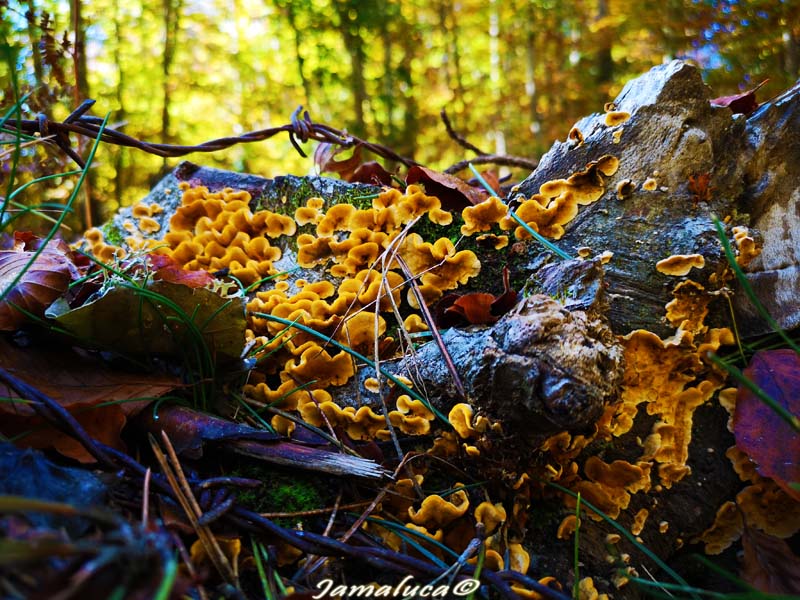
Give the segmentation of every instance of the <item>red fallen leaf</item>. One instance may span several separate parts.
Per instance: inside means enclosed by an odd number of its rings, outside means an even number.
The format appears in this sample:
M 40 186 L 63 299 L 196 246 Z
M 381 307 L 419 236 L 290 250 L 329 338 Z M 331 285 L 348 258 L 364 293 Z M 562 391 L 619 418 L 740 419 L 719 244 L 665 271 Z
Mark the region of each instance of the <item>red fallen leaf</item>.
M 488 198 L 488 193 L 482 189 L 471 186 L 460 178 L 419 166 L 414 166 L 409 169 L 406 179 L 406 184 L 423 183 L 428 194 L 438 197 L 444 210 L 461 210 L 465 207 L 478 204 Z
M 51 348 L 19 348 L 0 338 L 0 366 L 55 400 L 79 421 L 91 436 L 114 448 L 125 450 L 119 435 L 127 418 L 148 404 L 152 398 L 161 396 L 182 385 L 178 378 L 163 375 L 141 374 L 115 371 L 94 357 L 55 345 Z M 53 448 L 63 455 L 85 463 L 95 461 L 77 441 L 46 424 L 29 404 L 20 402 L 0 402 L 0 435 L 14 437 L 24 432 L 32 432 L 14 441 L 20 447 Z M 18 399 L 19 395 L 0 383 L 0 396 Z
M 499 179 L 496 172 L 492 170 L 488 170 L 481 173 L 482 178 L 486 181 L 493 190 L 495 195 L 502 198 L 502 192 Z
M 148 258 L 156 276 L 156 278 L 169 283 L 180 284 L 192 288 L 201 288 L 206 286 L 214 281 L 213 275 L 203 270 L 194 271 L 185 269 L 172 258 L 165 255 L 149 254 Z
M 755 92 L 769 81 L 768 78 L 750 90 L 739 94 L 728 96 L 719 97 L 711 100 L 711 105 L 715 107 L 727 107 L 731 109 L 734 114 L 740 114 L 749 115 L 757 109 L 759 105 L 755 97 Z
M 370 161 L 359 166 L 348 180 L 350 182 L 357 182 L 378 185 L 391 186 L 393 182 L 392 178 L 392 174 L 387 171 L 382 165 L 375 161 Z
M 338 174 L 341 179 L 349 181 L 352 176 L 362 163 L 361 154 L 361 144 L 356 144 L 353 148 L 353 153 L 349 158 L 338 161 L 334 158 L 348 149 L 327 143 L 320 143 L 317 147 L 314 153 L 314 163 L 321 172 L 332 172 Z
M 451 327 L 461 325 L 465 323 L 474 324 L 492 324 L 516 305 L 518 298 L 518 293 L 510 288 L 508 267 L 504 267 L 503 273 L 504 293 L 499 296 L 481 292 L 470 293 L 459 296 L 453 294 L 445 296 L 440 302 L 441 308 L 437 307 L 437 324 L 441 327 Z
M 783 540 L 764 533 L 754 528 L 746 527 L 742 536 L 743 554 L 741 577 L 759 591 L 772 594 L 800 594 L 800 558 L 794 554 L 788 544 Z
M 492 304 L 491 311 L 492 315 L 500 316 L 503 315 L 512 309 L 517 304 L 519 295 L 517 292 L 510 287 L 510 279 L 509 270 L 506 265 L 503 270 L 503 275 L 504 293 L 496 298 Z
M 36 248 L 30 248 L 26 246 L 34 241 L 40 239 L 36 236 L 30 231 L 15 231 L 13 235 L 14 241 L 14 249 L 30 250 Z
M 696 204 L 699 202 L 706 202 L 711 200 L 713 191 L 715 191 L 715 186 L 710 186 L 711 174 L 707 172 L 696 175 L 690 175 L 689 178 L 688 189 L 692 195 L 692 201 Z
M 14 331 L 28 318 L 19 308 L 38 316 L 42 316 L 46 308 L 67 290 L 70 282 L 78 278 L 80 272 L 65 251 L 69 250 L 65 243 L 60 241 L 49 242 L 34 261 L 35 251 L 24 250 L 33 240 L 30 238 L 15 240 L 16 250 L 0 251 L 0 293 L 4 293 L 22 272 L 22 275 L 11 290 L 0 303 L 0 330 Z
M 450 307 L 445 310 L 445 314 L 454 313 L 459 315 L 471 324 L 490 324 L 495 322 L 500 318 L 491 314 L 491 306 L 495 299 L 494 295 L 486 293 L 469 293 L 458 297 Z
M 800 501 L 800 493 L 788 484 L 792 482 L 800 482 L 800 435 L 774 411 L 746 388 L 739 386 L 733 422 L 736 445 L 756 463 L 757 470 L 762 476 L 772 478 L 784 491 L 795 499 Z M 744 374 L 793 415 L 800 415 L 800 357 L 790 348 L 757 352 L 752 358 Z

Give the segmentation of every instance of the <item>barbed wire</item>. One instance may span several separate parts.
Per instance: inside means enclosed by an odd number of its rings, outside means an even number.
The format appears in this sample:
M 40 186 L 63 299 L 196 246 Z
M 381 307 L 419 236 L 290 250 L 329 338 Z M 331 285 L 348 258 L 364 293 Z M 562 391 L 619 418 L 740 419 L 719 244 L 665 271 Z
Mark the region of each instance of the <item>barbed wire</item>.
M 70 133 L 94 139 L 100 135 L 101 141 L 119 146 L 135 148 L 154 155 L 166 158 L 178 157 L 197 152 L 215 152 L 238 144 L 262 141 L 283 133 L 287 133 L 293 146 L 302 157 L 308 156 L 299 144 L 312 140 L 347 147 L 360 146 L 381 157 L 401 163 L 408 167 L 420 164 L 412 159 L 401 156 L 387 146 L 365 140 L 338 129 L 312 121 L 308 112 L 301 105 L 292 114 L 290 124 L 249 132 L 242 135 L 219 138 L 195 145 L 175 145 L 142 141 L 113 128 L 106 127 L 99 135 L 103 119 L 85 114 L 95 104 L 95 100 L 86 100 L 61 122 L 53 121 L 41 113 L 34 119 L 7 119 L 3 131 L 8 133 L 20 132 L 30 136 L 39 135 L 58 147 L 83 169 L 86 161 L 72 148 Z
M 41 112 L 35 119 L 8 119 L 2 128 L 3 132 L 11 134 L 20 133 L 30 136 L 38 135 L 46 143 L 54 144 L 81 168 L 85 168 L 85 161 L 72 146 L 70 135 L 74 134 L 92 139 L 100 137 L 101 141 L 119 146 L 133 148 L 164 158 L 180 157 L 197 152 L 208 153 L 223 150 L 239 144 L 263 141 L 282 133 L 287 133 L 292 145 L 303 158 L 309 157 L 300 145 L 312 140 L 348 148 L 359 146 L 382 158 L 400 163 L 407 167 L 422 166 L 417 161 L 400 155 L 386 145 L 369 141 L 350 134 L 342 130 L 312 121 L 308 112 L 300 105 L 292 114 L 289 124 L 253 131 L 237 136 L 222 137 L 195 145 L 179 145 L 149 142 L 137 139 L 116 129 L 107 127 L 101 130 L 103 119 L 87 114 L 96 101 L 87 99 L 62 121 L 54 121 Z M 522 167 L 534 169 L 538 163 L 521 157 L 492 155 L 476 157 L 473 162 Z M 445 172 L 457 172 L 452 169 L 466 163 L 462 161 Z M 445 121 L 449 133 L 453 128 Z

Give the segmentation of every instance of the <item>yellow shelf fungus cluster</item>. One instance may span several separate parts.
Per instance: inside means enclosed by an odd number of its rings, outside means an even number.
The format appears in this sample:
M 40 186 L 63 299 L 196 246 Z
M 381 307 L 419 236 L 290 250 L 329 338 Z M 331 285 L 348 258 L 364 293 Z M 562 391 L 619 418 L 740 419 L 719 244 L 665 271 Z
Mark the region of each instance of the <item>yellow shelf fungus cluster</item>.
M 253 373 L 244 393 L 259 402 L 298 412 L 302 418 L 316 425 L 339 426 L 357 440 L 387 436 L 385 419 L 366 407 L 358 410 L 337 407 L 324 389 L 347 383 L 357 372 L 350 354 L 323 343 L 319 338 L 258 316 L 262 313 L 299 323 L 359 352 L 371 355 L 377 341 L 387 344 L 385 315 L 405 302 L 413 309 L 419 308 L 417 294 L 406 284 L 409 274 L 418 280 L 416 292 L 429 304 L 480 273 L 480 261 L 472 250 L 458 250 L 454 241 L 446 237 L 428 240 L 408 229 L 421 219 L 438 226 L 451 225 L 454 215 L 442 209 L 439 199 L 425 194 L 421 186 L 411 185 L 404 192 L 388 188 L 374 198 L 370 209 L 340 203 L 328 207 L 322 198 L 310 198 L 290 216 L 267 210 L 252 211 L 250 194 L 228 188 L 215 192 L 181 183 L 182 201 L 167 222 L 158 204 L 139 203 L 132 208 L 131 219 L 124 221 L 125 249 L 108 242 L 97 228 L 85 234 L 91 251 L 101 260 L 110 261 L 126 256 L 130 251 L 149 251 L 167 255 L 187 270 L 225 271 L 248 287 L 270 276 L 280 276 L 275 265 L 287 250 L 296 247 L 296 264 L 312 271 L 315 280 L 279 281 L 249 298 L 247 341 L 258 350 L 254 357 L 269 356 Z M 509 237 L 485 233 L 496 226 L 507 230 L 513 227 L 506 205 L 496 197 L 463 210 L 462 235 L 492 235 L 491 246 L 504 247 Z M 586 182 L 602 182 L 597 172 L 609 174 L 616 159 L 604 157 L 561 183 L 565 193 L 556 192 L 556 204 L 584 203 Z M 401 395 L 388 419 L 403 433 L 428 434 L 432 415 L 421 403 Z M 428 329 L 418 314 L 405 309 L 404 326 L 409 333 Z M 531 227 L 544 230 L 553 223 L 530 216 Z M 277 428 L 290 431 L 294 426 L 283 417 L 274 417 Z M 478 454 L 477 447 L 463 444 L 469 453 Z M 567 221 L 562 215 L 555 218 L 559 225 Z M 527 237 L 518 227 L 517 237 Z
M 703 323 L 712 296 L 697 282 L 686 280 L 675 285 L 672 301 L 666 305 L 667 320 L 677 331 L 665 340 L 650 331 L 636 330 L 623 337 L 625 368 L 620 402 L 608 407 L 596 426 L 596 433 L 586 436 L 573 436 L 565 432 L 552 436 L 541 447 L 555 461 L 551 469 L 553 479 L 581 496 L 612 518 L 616 518 L 629 506 L 632 495 L 639 492 L 662 491 L 691 474 L 688 462 L 694 410 L 712 399 L 724 386 L 727 374 L 716 368 L 707 357 L 709 352 L 716 352 L 721 346 L 734 344 L 731 330 L 710 328 Z M 579 465 L 576 460 L 589 443 L 598 440 L 611 440 L 627 433 L 633 428 L 635 418 L 641 409 L 656 419 L 648 436 L 640 441 L 641 455 L 633 461 L 616 460 L 608 464 L 597 456 L 591 456 Z M 647 526 L 662 534 L 667 530 L 656 516 L 651 526 L 646 511 L 629 515 L 631 528 L 640 534 Z M 698 257 L 673 257 L 675 263 L 698 265 Z M 719 530 L 730 530 L 723 522 L 730 511 L 721 511 Z M 562 524 L 564 536 L 575 523 L 565 520 Z M 575 507 L 575 499 L 565 495 L 564 500 L 568 506 Z M 587 515 L 599 520 L 600 516 L 587 509 Z M 709 539 L 721 537 L 709 532 Z
M 404 537 L 413 539 L 439 558 L 443 558 L 441 544 L 458 553 L 462 553 L 476 536 L 476 526 L 480 525 L 483 531 L 485 552 L 484 566 L 493 570 L 510 569 L 526 575 L 531 564 L 530 556 L 509 526 L 507 512 L 503 504 L 485 500 L 473 506 L 466 488 L 460 483 L 455 483 L 448 493 L 424 495 L 420 500 L 421 488 L 425 481 L 425 473 L 415 473 L 412 478 L 403 478 L 394 483 L 382 504 L 382 512 L 403 525 L 402 529 L 385 527 L 379 519 L 366 524 L 363 528 L 383 539 L 388 546 L 396 550 L 401 548 Z M 477 557 L 473 556 L 467 561 L 476 565 Z M 518 591 L 525 591 L 520 587 Z

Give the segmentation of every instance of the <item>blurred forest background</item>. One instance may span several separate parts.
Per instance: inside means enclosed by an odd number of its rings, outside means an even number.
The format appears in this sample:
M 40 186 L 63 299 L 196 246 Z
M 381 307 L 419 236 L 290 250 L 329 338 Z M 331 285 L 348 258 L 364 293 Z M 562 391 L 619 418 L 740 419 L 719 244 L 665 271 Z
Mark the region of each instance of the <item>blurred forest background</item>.
M 210 139 L 288 123 L 292 112 L 300 103 L 310 111 L 312 119 L 386 145 L 433 168 L 442 169 L 470 155 L 449 138 L 438 113 L 445 107 L 456 130 L 485 151 L 537 158 L 582 115 L 598 111 L 618 93 L 627 80 L 668 59 L 683 58 L 696 62 L 717 96 L 737 93 L 769 78 L 759 97 L 765 99 L 792 85 L 800 75 L 800 0 L 501 0 L 26 0 L 0 0 L 2 60 L 0 75 L 4 111 L 13 105 L 14 98 L 31 91 L 23 106 L 25 119 L 42 112 L 60 121 L 85 98 L 97 99 L 93 115 L 111 113 L 110 124 L 139 140 L 193 145 Z M 91 218 L 96 224 L 120 206 L 139 200 L 163 171 L 177 164 L 133 149 L 102 145 L 87 188 Z M 203 164 L 264 175 L 306 174 L 313 170 L 312 160 L 299 157 L 285 135 L 191 159 Z M 40 144 L 23 150 L 29 154 L 19 167 L 18 181 L 75 167 L 56 151 Z M 30 189 L 41 200 L 58 200 L 68 194 L 71 182 L 54 180 Z M 90 142 L 82 141 L 83 156 Z

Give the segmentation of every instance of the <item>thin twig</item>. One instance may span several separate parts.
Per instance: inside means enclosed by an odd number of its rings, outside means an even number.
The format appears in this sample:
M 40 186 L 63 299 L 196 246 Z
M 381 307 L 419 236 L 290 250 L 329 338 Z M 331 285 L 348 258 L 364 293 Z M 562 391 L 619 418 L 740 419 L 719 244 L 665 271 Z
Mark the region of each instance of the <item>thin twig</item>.
M 171 488 L 206 550 L 207 555 L 225 581 L 235 586 L 237 585 L 237 577 L 235 571 L 220 547 L 218 542 L 209 529 L 197 522 L 202 512 L 192 492 L 179 461 L 166 432 L 162 431 L 162 437 L 169 456 L 169 461 L 153 436 L 149 434 L 150 444 L 154 453 Z
M 389 486 L 392 485 L 398 474 L 404 467 L 407 457 L 404 457 L 394 472 L 393 481 L 384 485 L 376 496 L 369 505 L 342 536 L 339 541 L 343 543 L 347 541 L 355 532 L 359 530 L 368 517 L 375 509 L 387 494 Z M 305 576 L 309 576 L 324 563 L 325 558 L 318 558 L 313 561 L 309 559 L 304 567 L 301 571 Z
M 397 260 L 400 264 L 408 280 L 421 312 L 438 347 L 453 380 L 454 385 L 462 400 L 466 400 L 466 393 L 464 387 L 457 370 L 447 349 L 443 339 L 437 328 L 437 325 L 425 301 L 415 277 L 411 271 L 407 263 L 398 255 Z
M 372 501 L 362 501 L 337 506 L 314 509 L 304 511 L 286 512 L 278 512 L 260 513 L 262 517 L 271 519 L 282 518 L 299 518 L 317 516 L 333 512 L 337 510 L 346 510 L 363 507 L 369 505 Z
M 449 136 L 461 146 L 466 149 L 476 153 L 479 156 L 485 156 L 489 153 L 484 152 L 468 141 L 464 137 L 454 130 L 445 109 L 441 109 L 440 116 L 445 126 Z
M 516 156 L 502 155 L 482 155 L 471 159 L 458 162 L 444 170 L 444 173 L 452 175 L 468 168 L 470 164 L 492 164 L 502 166 L 525 168 L 532 171 L 536 169 L 538 165 L 538 160 Z

